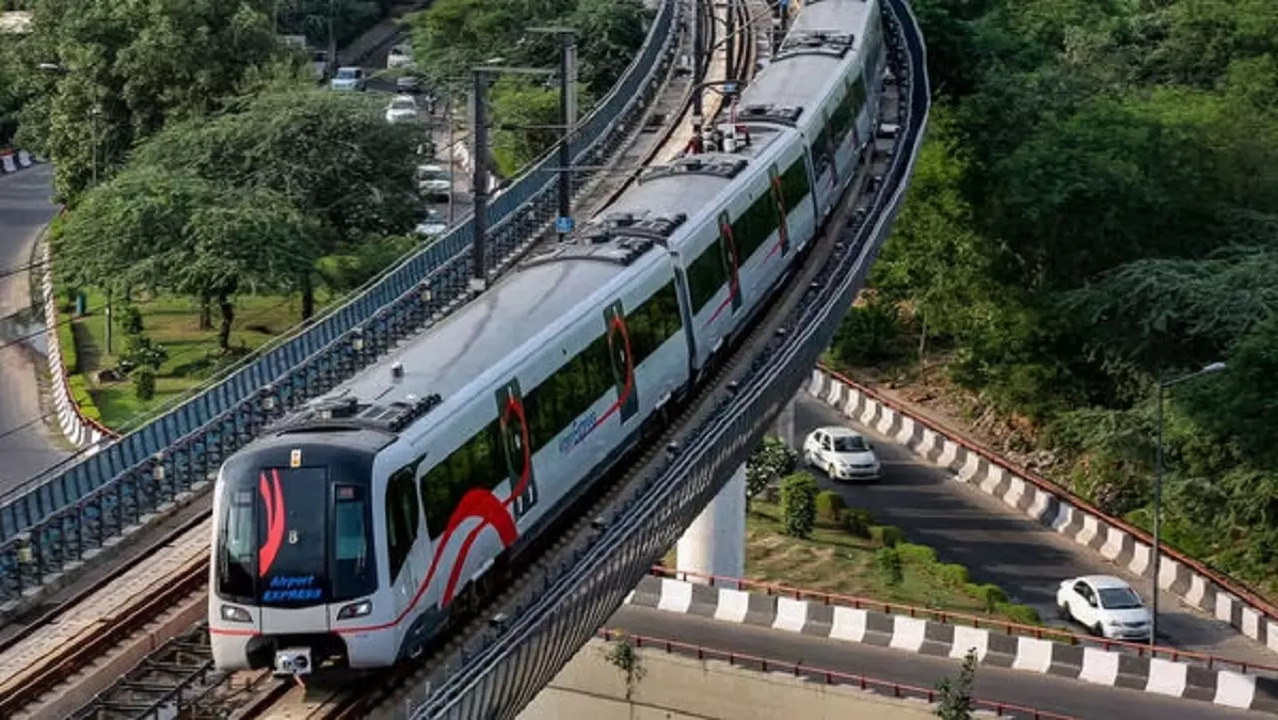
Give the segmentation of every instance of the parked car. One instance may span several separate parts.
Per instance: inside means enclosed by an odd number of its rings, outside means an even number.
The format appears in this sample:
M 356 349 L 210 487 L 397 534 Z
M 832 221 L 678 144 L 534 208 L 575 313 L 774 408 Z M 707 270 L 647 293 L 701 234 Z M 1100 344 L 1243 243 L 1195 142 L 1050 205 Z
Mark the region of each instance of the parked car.
M 452 179 L 447 170 L 437 165 L 419 165 L 416 171 L 418 191 L 429 200 L 433 201 L 438 200 L 447 201 L 452 191 Z
M 881 465 L 870 444 L 861 434 L 843 427 L 830 426 L 816 429 L 806 437 L 801 454 L 805 463 L 823 470 L 834 480 L 880 480 Z
M 418 107 L 416 101 L 412 95 L 399 95 L 394 97 L 388 105 L 385 112 L 386 121 L 389 123 L 405 122 L 417 119 L 418 115 Z
M 1091 632 L 1109 639 L 1138 640 L 1148 640 L 1152 625 L 1151 613 L 1127 582 L 1117 577 L 1101 575 L 1092 575 L 1067 579 L 1061 582 L 1057 591 L 1057 605 L 1063 618 L 1073 620 L 1088 628 Z
M 402 94 L 418 94 L 421 90 L 420 79 L 414 75 L 404 75 L 397 78 L 395 82 L 396 87 L 396 91 Z
M 415 231 L 419 234 L 425 236 L 433 236 L 442 234 L 447 230 L 448 226 L 442 213 L 434 209 L 429 209 L 424 220 L 416 226 Z
M 412 55 L 411 47 L 405 45 L 395 45 L 389 52 L 387 60 L 387 69 L 406 68 L 410 68 L 415 66 Z
M 330 86 L 332 90 L 347 91 L 353 90 L 360 91 L 364 91 L 367 87 L 367 78 L 363 69 L 359 67 L 349 66 L 339 68 L 331 81 Z

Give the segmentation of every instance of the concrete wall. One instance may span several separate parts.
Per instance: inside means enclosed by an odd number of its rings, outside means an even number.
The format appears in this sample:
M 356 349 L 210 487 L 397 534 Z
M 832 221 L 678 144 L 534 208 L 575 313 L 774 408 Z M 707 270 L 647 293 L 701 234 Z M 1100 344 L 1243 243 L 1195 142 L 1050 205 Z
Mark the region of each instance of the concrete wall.
M 897 699 L 847 687 L 822 685 L 781 674 L 755 672 L 734 667 L 720 661 L 700 661 L 646 648 L 638 650 L 640 674 L 628 701 L 625 673 L 606 659 L 610 645 L 599 639 L 589 642 L 519 716 L 519 720 L 559 720 L 563 718 L 589 718 L 603 720 L 612 718 L 686 720 L 696 719 L 773 720 L 786 716 L 811 720 L 843 720 L 852 716 L 882 720 L 934 720 L 930 705 L 920 700 Z

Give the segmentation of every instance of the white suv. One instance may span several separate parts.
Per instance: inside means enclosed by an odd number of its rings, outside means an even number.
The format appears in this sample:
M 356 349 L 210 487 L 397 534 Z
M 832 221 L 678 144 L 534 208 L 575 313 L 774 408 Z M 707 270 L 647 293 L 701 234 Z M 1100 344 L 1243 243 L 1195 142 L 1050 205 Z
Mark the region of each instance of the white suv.
M 878 480 L 881 476 L 881 465 L 870 444 L 861 434 L 843 427 L 830 426 L 819 428 L 808 435 L 803 446 L 803 459 L 806 464 L 817 467 L 825 471 L 832 480 Z

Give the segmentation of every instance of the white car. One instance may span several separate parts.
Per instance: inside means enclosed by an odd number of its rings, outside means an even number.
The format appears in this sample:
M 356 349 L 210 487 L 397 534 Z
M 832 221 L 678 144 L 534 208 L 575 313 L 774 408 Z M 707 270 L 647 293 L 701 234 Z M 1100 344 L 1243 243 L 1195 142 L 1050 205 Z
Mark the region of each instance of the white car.
M 338 69 L 330 84 L 331 90 L 346 91 L 352 90 L 361 91 L 366 90 L 366 85 L 367 79 L 362 68 L 353 66 L 346 66 Z
M 832 480 L 880 480 L 881 465 L 870 444 L 861 434 L 843 427 L 831 426 L 819 428 L 808 435 L 804 443 L 802 452 L 804 463 L 824 470 Z
M 418 192 L 429 200 L 441 199 L 447 201 L 452 191 L 452 180 L 447 170 L 437 165 L 419 165 L 416 170 Z
M 416 226 L 415 231 L 420 235 L 429 237 L 443 234 L 447 230 L 448 226 L 442 214 L 438 210 L 429 209 L 424 220 Z
M 387 60 L 387 69 L 406 68 L 411 68 L 415 65 L 410 47 L 403 45 L 395 45 L 389 52 Z
M 410 121 L 417 119 L 418 115 L 418 107 L 415 98 L 410 95 L 399 95 L 394 97 L 388 105 L 385 112 L 385 118 L 388 123 L 394 123 Z
M 1061 582 L 1057 591 L 1057 605 L 1063 617 L 1074 620 L 1095 633 L 1109 639 L 1132 640 L 1148 640 L 1151 628 L 1151 613 L 1128 583 L 1117 577 L 1101 575 L 1092 575 L 1068 579 Z

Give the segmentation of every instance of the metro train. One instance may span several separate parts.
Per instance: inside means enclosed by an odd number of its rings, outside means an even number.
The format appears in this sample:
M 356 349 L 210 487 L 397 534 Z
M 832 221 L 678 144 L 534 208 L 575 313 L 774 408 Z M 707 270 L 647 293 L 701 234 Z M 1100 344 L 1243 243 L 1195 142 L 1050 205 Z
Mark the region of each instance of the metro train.
M 780 48 L 737 99 L 736 117 L 717 126 L 723 141 L 645 171 L 634 185 L 584 227 L 579 237 L 525 260 L 485 292 L 373 367 L 293 414 L 223 463 L 216 482 L 208 618 L 215 664 L 221 670 L 272 667 L 277 674 L 304 674 L 325 668 L 384 668 L 418 652 L 450 623 L 450 615 L 488 595 L 493 578 L 525 561 L 527 547 L 679 405 L 750 326 L 854 180 L 864 174 L 878 121 L 886 57 L 878 0 L 807 0 Z

